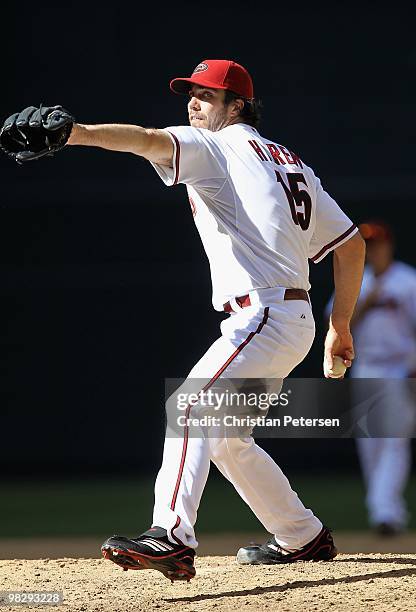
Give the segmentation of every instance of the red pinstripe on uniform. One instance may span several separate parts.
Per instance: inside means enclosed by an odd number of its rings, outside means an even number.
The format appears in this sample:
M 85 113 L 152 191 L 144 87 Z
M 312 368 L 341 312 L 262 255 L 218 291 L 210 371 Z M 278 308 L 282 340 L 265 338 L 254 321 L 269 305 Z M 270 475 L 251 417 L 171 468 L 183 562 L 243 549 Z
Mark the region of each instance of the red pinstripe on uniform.
M 171 530 L 171 536 L 173 540 L 175 540 L 176 543 L 180 545 L 183 545 L 183 541 L 182 543 L 175 535 L 174 532 L 177 527 L 179 527 L 181 520 L 179 516 L 177 516 L 177 519 L 174 526 Z

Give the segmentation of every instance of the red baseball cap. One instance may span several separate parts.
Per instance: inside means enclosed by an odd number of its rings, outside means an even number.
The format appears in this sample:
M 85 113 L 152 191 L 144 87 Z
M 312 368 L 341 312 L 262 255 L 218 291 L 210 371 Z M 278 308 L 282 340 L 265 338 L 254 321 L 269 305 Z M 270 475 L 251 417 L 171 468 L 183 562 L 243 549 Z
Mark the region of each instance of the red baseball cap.
M 391 228 L 388 224 L 383 221 L 379 220 L 369 220 L 359 225 L 359 230 L 363 238 L 368 241 L 374 241 L 378 242 L 387 241 L 393 241 L 393 232 Z
M 204 60 L 198 64 L 189 78 L 175 78 L 170 83 L 170 87 L 173 92 L 180 94 L 188 94 L 190 89 L 190 85 L 195 84 L 205 87 L 217 89 L 229 90 L 247 99 L 254 98 L 253 83 L 251 77 L 247 70 L 242 66 L 234 61 L 226 60 Z

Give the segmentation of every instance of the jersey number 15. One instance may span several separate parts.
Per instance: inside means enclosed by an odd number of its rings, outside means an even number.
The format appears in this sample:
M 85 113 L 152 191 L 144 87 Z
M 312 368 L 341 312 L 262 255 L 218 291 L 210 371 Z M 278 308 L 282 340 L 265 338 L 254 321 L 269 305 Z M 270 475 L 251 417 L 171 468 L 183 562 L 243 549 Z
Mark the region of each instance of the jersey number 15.
M 288 173 L 287 176 L 289 187 L 286 184 L 281 174 L 276 169 L 275 171 L 277 181 L 281 183 L 287 198 L 291 212 L 292 218 L 295 224 L 300 226 L 303 231 L 307 230 L 309 226 L 311 217 L 312 204 L 310 196 L 306 190 L 300 189 L 298 183 L 302 183 L 307 185 L 304 175 L 301 173 Z

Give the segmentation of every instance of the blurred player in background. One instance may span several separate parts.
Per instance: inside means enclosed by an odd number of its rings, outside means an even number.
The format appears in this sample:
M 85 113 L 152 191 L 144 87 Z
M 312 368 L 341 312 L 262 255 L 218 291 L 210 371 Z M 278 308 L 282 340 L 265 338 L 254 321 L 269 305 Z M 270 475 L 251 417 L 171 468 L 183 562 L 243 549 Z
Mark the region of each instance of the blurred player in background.
M 403 494 L 411 467 L 411 437 L 414 431 L 415 417 L 415 405 L 406 380 L 416 369 L 416 270 L 409 265 L 394 259 L 394 240 L 391 228 L 383 221 L 370 221 L 360 225 L 360 233 L 366 241 L 366 266 L 360 295 L 352 321 L 357 356 L 350 372 L 351 378 L 379 379 L 372 387 L 370 382 L 364 386 L 357 385 L 352 387 L 355 406 L 365 390 L 366 399 L 373 398 L 368 407 L 385 432 L 395 437 L 358 437 L 356 442 L 366 488 L 366 502 L 371 526 L 384 536 L 398 533 L 406 527 L 409 518 Z M 380 379 L 388 379 L 383 387 Z

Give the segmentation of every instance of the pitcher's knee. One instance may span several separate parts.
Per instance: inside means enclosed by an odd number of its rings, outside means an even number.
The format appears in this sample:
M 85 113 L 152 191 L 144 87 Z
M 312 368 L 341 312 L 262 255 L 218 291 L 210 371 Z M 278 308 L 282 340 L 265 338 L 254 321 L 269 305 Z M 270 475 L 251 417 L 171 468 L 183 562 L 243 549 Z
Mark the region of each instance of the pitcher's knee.
M 255 440 L 251 437 L 241 438 L 223 437 L 225 438 L 219 438 L 209 439 L 210 453 L 211 458 L 214 463 L 224 463 L 231 458 L 235 461 L 237 461 L 243 458 L 245 452 L 253 446 Z

